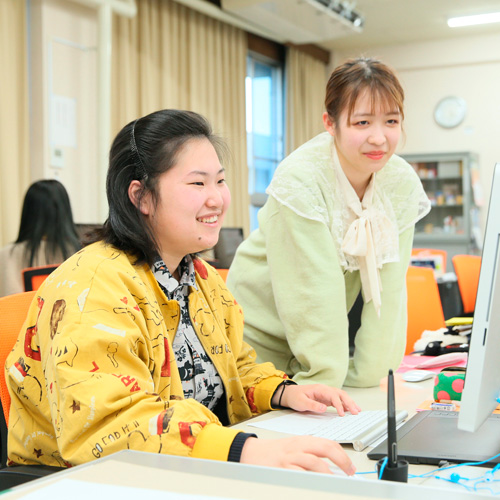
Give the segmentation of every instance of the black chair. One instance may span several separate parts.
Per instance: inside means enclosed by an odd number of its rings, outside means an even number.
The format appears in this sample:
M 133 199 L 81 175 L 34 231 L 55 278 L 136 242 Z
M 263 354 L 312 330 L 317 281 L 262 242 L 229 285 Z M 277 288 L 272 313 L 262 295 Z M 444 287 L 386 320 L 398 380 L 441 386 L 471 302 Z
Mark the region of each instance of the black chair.
M 0 453 L 1 457 L 0 480 L 0 492 L 53 473 L 64 469 L 64 468 L 39 465 L 23 465 L 6 467 L 7 455 L 7 439 L 8 431 L 4 415 L 3 408 L 0 403 L 0 444 L 1 448 Z

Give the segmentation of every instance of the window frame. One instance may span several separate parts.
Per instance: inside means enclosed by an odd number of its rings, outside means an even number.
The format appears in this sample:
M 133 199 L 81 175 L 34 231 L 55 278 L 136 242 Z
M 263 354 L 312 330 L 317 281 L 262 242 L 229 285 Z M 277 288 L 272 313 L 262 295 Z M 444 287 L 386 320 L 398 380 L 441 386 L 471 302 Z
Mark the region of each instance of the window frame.
M 256 185 L 256 170 L 255 163 L 256 159 L 273 162 L 275 166 L 270 173 L 270 180 L 278 164 L 284 159 L 285 151 L 285 81 L 285 68 L 284 61 L 272 58 L 252 50 L 248 50 L 245 89 L 246 108 L 247 118 L 247 150 L 248 184 L 250 203 L 249 207 L 252 231 L 258 226 L 257 215 L 258 210 L 265 204 L 267 197 L 265 190 L 259 190 Z M 272 79 L 275 89 L 273 89 L 271 126 L 274 130 L 271 135 L 276 143 L 274 147 L 274 155 L 267 157 L 259 157 L 255 155 L 253 127 L 249 131 L 249 121 L 253 124 L 253 97 L 249 101 L 248 92 L 248 80 L 254 78 L 256 64 L 261 64 L 272 68 Z

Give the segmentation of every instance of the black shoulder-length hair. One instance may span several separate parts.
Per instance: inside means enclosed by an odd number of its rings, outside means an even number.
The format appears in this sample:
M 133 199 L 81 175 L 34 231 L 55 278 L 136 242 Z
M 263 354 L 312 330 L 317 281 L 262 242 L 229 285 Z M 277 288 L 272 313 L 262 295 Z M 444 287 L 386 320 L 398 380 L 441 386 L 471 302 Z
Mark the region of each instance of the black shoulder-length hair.
M 41 241 L 45 239 L 45 257 L 48 262 L 53 262 L 56 256 L 61 255 L 64 260 L 81 248 L 81 246 L 73 220 L 71 206 L 68 194 L 63 184 L 56 180 L 41 180 L 32 184 L 27 190 L 23 203 L 20 227 L 16 244 L 22 243 L 26 245 L 24 259 L 26 267 L 32 267 L 40 249 Z
M 173 167 L 181 150 L 190 139 L 207 138 L 214 147 L 221 162 L 227 151 L 225 144 L 219 137 L 213 134 L 209 122 L 199 114 L 190 111 L 170 109 L 155 112 L 129 123 L 118 133 L 111 146 L 106 185 L 109 214 L 101 230 L 96 234 L 94 239 L 101 239 L 117 248 L 134 256 L 137 264 L 146 263 L 151 266 L 160 251 L 154 235 L 139 209 L 141 201 L 146 194 L 150 193 L 155 206 L 158 202 L 157 184 L 159 176 Z M 142 188 L 135 205 L 129 198 L 128 190 L 132 180 L 140 180 Z

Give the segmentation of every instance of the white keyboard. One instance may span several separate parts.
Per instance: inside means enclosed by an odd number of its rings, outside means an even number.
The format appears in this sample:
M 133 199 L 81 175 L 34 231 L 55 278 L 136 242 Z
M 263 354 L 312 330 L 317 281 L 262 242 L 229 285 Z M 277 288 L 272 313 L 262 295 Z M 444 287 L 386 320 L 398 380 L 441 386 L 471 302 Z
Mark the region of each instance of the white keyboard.
M 361 411 L 358 415 L 352 415 L 348 413 L 342 417 L 335 415 L 331 420 L 318 423 L 318 425 L 310 428 L 308 434 L 329 439 L 334 440 L 340 443 L 352 443 L 355 451 L 360 451 L 373 443 L 387 433 L 387 413 L 385 410 Z M 408 414 L 405 410 L 396 411 L 396 425 L 400 422 L 407 418 Z
M 365 410 L 356 415 L 347 414 L 341 417 L 331 410 L 324 413 L 302 412 L 290 412 L 284 415 L 269 419 L 249 421 L 248 425 L 277 432 L 296 435 L 303 435 L 316 436 L 334 440 L 340 443 L 352 443 L 355 451 L 361 451 L 368 446 L 372 445 L 378 440 L 385 437 L 387 433 L 386 410 Z M 408 416 L 408 412 L 400 409 L 396 414 L 396 424 L 397 428 Z

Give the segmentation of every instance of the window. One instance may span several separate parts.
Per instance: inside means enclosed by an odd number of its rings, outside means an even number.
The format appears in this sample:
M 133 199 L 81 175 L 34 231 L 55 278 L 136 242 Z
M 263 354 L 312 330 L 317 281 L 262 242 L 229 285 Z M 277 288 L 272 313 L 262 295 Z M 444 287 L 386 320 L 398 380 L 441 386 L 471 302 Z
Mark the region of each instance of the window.
M 247 158 L 249 174 L 250 214 L 251 231 L 258 227 L 257 212 L 264 204 L 267 198 L 265 191 L 271 180 L 278 163 L 283 159 L 284 149 L 284 130 L 283 67 L 281 63 L 250 51 L 247 61 L 246 94 L 246 108 Z

